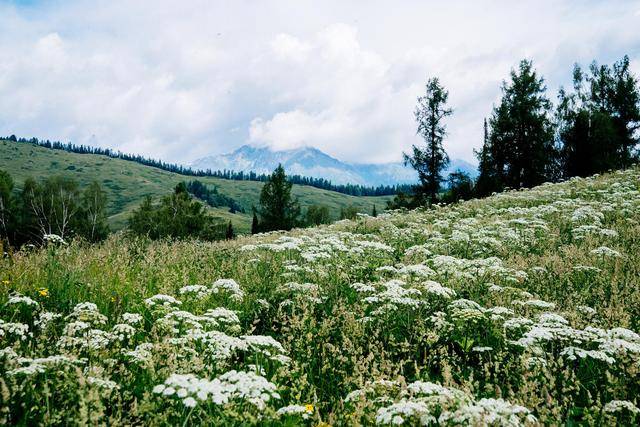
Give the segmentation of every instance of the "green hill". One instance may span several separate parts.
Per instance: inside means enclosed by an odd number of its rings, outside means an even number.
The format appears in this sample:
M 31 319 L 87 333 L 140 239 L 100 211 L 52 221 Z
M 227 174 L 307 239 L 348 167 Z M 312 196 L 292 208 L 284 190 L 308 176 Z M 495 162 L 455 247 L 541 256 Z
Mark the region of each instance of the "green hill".
M 130 213 L 147 194 L 156 197 L 169 193 L 177 183 L 197 178 L 169 172 L 132 162 L 100 155 L 74 153 L 4 140 L 0 140 L 0 169 L 10 172 L 19 188 L 26 178 L 31 176 L 37 179 L 56 174 L 71 176 L 83 184 L 97 179 L 108 193 L 109 224 L 114 231 L 123 228 Z M 230 214 L 226 208 L 210 208 L 211 212 L 222 219 L 232 221 L 239 232 L 249 232 L 251 217 L 251 207 L 258 204 L 259 194 L 263 183 L 252 181 L 236 181 L 210 177 L 198 177 L 197 179 L 210 186 L 216 185 L 220 193 L 233 198 L 248 212 Z M 363 212 L 371 212 L 374 203 L 379 211 L 392 196 L 372 197 L 357 197 L 308 186 L 293 185 L 293 194 L 298 198 L 303 209 L 312 204 L 322 204 L 330 207 L 333 217 L 338 218 L 341 207 L 353 205 Z

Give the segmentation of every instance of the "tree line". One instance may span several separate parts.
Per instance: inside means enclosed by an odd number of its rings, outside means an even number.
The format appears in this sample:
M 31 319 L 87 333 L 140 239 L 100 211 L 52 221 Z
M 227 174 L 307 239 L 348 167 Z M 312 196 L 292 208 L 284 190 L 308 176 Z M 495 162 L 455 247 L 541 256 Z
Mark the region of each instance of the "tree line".
M 19 247 L 25 244 L 41 244 L 47 235 L 58 235 L 64 240 L 79 237 L 91 242 L 96 242 L 105 238 L 109 232 L 106 213 L 106 194 L 96 180 L 83 188 L 73 179 L 61 176 L 53 176 L 37 181 L 33 178 L 26 178 L 21 191 L 17 191 L 13 178 L 5 171 L 0 170 L 0 242 L 5 246 Z
M 218 189 L 215 185 L 211 188 L 202 182 L 197 180 L 190 181 L 185 184 L 188 192 L 197 198 L 203 201 L 212 207 L 228 207 L 230 213 L 234 213 L 238 212 L 245 213 L 245 209 L 234 199 L 228 196 L 219 193 Z
M 21 190 L 17 189 L 10 174 L 0 169 L 0 247 L 20 247 L 26 244 L 41 245 L 51 236 L 58 236 L 65 242 L 78 237 L 90 242 L 98 242 L 106 238 L 110 232 L 107 222 L 107 195 L 96 180 L 83 187 L 73 178 L 65 176 L 53 176 L 37 181 L 32 178 L 26 179 Z M 178 184 L 171 193 L 156 199 L 148 195 L 129 216 L 125 232 L 130 235 L 148 238 L 153 240 L 167 238 L 179 239 L 192 238 L 209 241 L 235 238 L 236 233 L 231 221 L 226 222 L 209 214 L 201 200 L 212 206 L 230 206 L 230 210 L 245 212 L 234 200 L 217 192 L 217 188 L 211 189 L 201 182 L 197 180 Z M 283 167 L 279 166 L 268 178 L 261 191 L 258 208 L 253 209 L 252 233 L 282 230 L 331 223 L 334 219 L 328 206 L 320 204 L 310 205 L 303 214 L 298 201 L 291 193 L 293 183 L 286 175 Z M 353 219 L 360 212 L 353 206 L 343 206 L 340 212 L 340 219 Z M 377 216 L 376 206 L 373 205 L 372 215 Z
M 437 78 L 428 79 L 424 95 L 419 97 L 415 113 L 418 134 L 425 142 L 424 146 L 412 146 L 412 152 L 404 155 L 404 161 L 418 171 L 419 182 L 410 194 L 399 193 L 390 204 L 389 208 L 410 207 L 486 196 L 507 189 L 529 188 L 547 182 L 553 182 L 577 176 L 582 177 L 615 169 L 628 167 L 639 160 L 640 92 L 638 80 L 631 72 L 628 55 L 611 65 L 601 65 L 593 62 L 586 71 L 576 64 L 573 70 L 573 90 L 560 89 L 556 106 L 549 99 L 543 77 L 535 70 L 531 60 L 523 60 L 511 71 L 509 80 L 503 82 L 501 100 L 484 123 L 482 148 L 475 153 L 479 162 L 479 175 L 475 182 L 464 172 L 457 171 L 449 176 L 447 189 L 443 193 L 443 171 L 450 162 L 442 143 L 447 134 L 445 120 L 454 112 L 448 105 L 448 92 Z
M 3 139 L 14 142 L 30 144 L 46 148 L 65 151 L 80 154 L 96 154 L 133 162 L 163 170 L 187 176 L 200 177 L 212 177 L 229 180 L 266 182 L 271 175 L 265 174 L 258 174 L 252 171 L 248 172 L 228 170 L 195 170 L 191 168 L 138 155 L 129 154 L 114 150 L 62 142 L 45 140 L 43 141 L 36 138 L 25 139 L 12 135 Z M 311 186 L 317 188 L 355 196 L 376 196 L 393 195 L 401 191 L 408 191 L 411 186 L 402 184 L 396 185 L 381 185 L 373 187 L 351 184 L 334 184 L 329 180 L 298 175 L 289 175 L 288 180 L 294 184 Z

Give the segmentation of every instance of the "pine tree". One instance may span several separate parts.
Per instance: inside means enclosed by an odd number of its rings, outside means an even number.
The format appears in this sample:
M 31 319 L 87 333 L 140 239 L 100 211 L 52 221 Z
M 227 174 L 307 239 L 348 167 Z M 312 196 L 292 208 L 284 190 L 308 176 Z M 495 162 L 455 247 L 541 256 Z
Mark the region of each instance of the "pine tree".
M 251 234 L 257 234 L 259 231 L 259 224 L 258 217 L 257 215 L 255 206 L 253 207 L 252 208 L 253 214 L 251 230 Z
M 522 60 L 517 70 L 512 70 L 510 83 L 504 82 L 502 87 L 503 95 L 499 106 L 495 107 L 489 123 L 489 147 L 491 168 L 498 184 L 513 188 L 532 187 L 553 178 L 557 156 L 554 141 L 554 130 L 550 117 L 551 104 L 545 94 L 546 90 L 543 77 L 538 77 L 531 61 Z
M 259 209 L 261 229 L 266 231 L 279 230 L 289 230 L 298 224 L 298 218 L 300 214 L 300 208 L 297 200 L 292 198 L 291 193 L 292 183 L 288 181 L 283 167 L 280 164 L 274 171 L 267 182 L 263 186 L 260 197 L 260 209 Z
M 227 226 L 225 238 L 228 240 L 231 240 L 235 238 L 235 233 L 231 221 L 229 221 Z
M 487 121 L 485 117 L 483 125 L 483 144 L 480 150 L 474 152 L 479 162 L 478 167 L 479 174 L 475 184 L 474 191 L 477 196 L 482 197 L 487 196 L 501 189 L 501 184 L 498 180 L 498 166 L 493 159 L 491 141 L 489 135 Z
M 450 161 L 442 145 L 442 141 L 446 135 L 446 127 L 443 123 L 444 119 L 452 114 L 452 109 L 446 107 L 449 93 L 440 84 L 438 78 L 432 78 L 427 81 L 425 95 L 418 98 L 418 103 L 414 115 L 418 126 L 417 134 L 421 136 L 425 142 L 425 147 L 412 146 L 412 155 L 403 154 L 405 164 L 409 164 L 417 171 L 420 182 L 416 189 L 416 197 L 421 198 L 428 197 L 429 203 L 434 204 L 443 179 L 441 174 Z
M 372 217 L 376 217 L 378 216 L 376 206 L 374 203 L 372 213 Z
M 559 94 L 559 104 L 556 111 L 556 117 L 558 125 L 558 137 L 562 144 L 561 153 L 562 169 L 565 177 L 586 176 L 612 169 L 627 167 L 637 159 L 635 151 L 639 141 L 636 131 L 640 128 L 640 92 L 637 79 L 629 71 L 629 60 L 626 56 L 611 67 L 605 65 L 599 66 L 594 61 L 589 68 L 590 74 L 583 72 L 579 65 L 574 65 L 573 80 L 573 92 L 568 93 L 562 87 Z

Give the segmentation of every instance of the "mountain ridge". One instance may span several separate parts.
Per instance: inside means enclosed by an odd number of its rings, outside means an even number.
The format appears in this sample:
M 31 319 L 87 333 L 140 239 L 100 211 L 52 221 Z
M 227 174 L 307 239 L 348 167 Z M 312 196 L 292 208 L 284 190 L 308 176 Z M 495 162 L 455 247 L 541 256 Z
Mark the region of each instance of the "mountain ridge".
M 194 169 L 207 170 L 232 170 L 238 172 L 254 172 L 260 174 L 269 174 L 276 168 L 278 164 L 282 164 L 288 174 L 327 179 L 336 184 L 353 184 L 371 186 L 405 184 L 411 184 L 417 182 L 417 174 L 412 168 L 405 166 L 400 162 L 394 162 L 378 164 L 356 163 L 343 162 L 329 155 L 314 147 L 308 146 L 285 150 L 273 150 L 268 147 L 257 147 L 249 145 L 244 145 L 227 154 L 206 156 L 193 161 L 189 166 Z M 468 173 L 473 177 L 477 175 L 476 166 L 462 159 L 453 159 L 444 174 L 445 176 L 458 169 Z

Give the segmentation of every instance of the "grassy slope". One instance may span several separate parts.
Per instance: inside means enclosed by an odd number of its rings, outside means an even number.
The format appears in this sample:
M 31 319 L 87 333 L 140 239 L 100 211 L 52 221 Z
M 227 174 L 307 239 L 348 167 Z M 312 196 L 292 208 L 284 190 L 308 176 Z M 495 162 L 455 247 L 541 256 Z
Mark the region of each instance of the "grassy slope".
M 118 382 L 120 388 L 110 394 L 85 386 L 87 373 L 79 368 L 64 376 L 56 365 L 46 375 L 27 377 L 5 375 L 5 424 L 36 424 L 54 420 L 91 424 L 217 425 L 250 425 L 253 414 L 270 414 L 247 405 L 224 408 L 199 403 L 189 419 L 181 399 L 149 392 L 176 372 L 211 379 L 230 369 L 255 371 L 256 357 L 237 357 L 227 365 L 210 362 L 206 353 L 189 341 L 170 344 L 170 328 L 158 328 L 163 311 L 151 312 L 142 301 L 160 292 L 183 300 L 180 309 L 198 315 L 216 306 L 235 310 L 241 318 L 236 335 L 247 333 L 272 337 L 281 343 L 291 363 L 278 369 L 263 360 L 269 380 L 278 385 L 283 398 L 268 403 L 273 409 L 294 404 L 311 404 L 312 419 L 308 425 L 373 425 L 379 408 L 407 398 L 419 408 L 422 396 L 409 394 L 405 384 L 420 380 L 446 385 L 456 392 L 426 386 L 433 410 L 473 421 L 472 425 L 485 425 L 490 414 L 498 420 L 492 425 L 518 425 L 526 409 L 488 400 L 484 423 L 481 408 L 464 402 L 498 398 L 530 409 L 541 425 L 637 425 L 638 415 L 601 410 L 609 401 L 626 400 L 640 406 L 640 336 L 640 298 L 640 168 L 629 171 L 517 191 L 428 211 L 399 212 L 290 233 L 252 236 L 224 242 L 165 241 L 147 242 L 112 236 L 100 245 L 84 246 L 77 242 L 63 247 L 22 252 L 0 259 L 0 319 L 6 322 L 30 321 L 32 307 L 18 316 L 7 300 L 14 290 L 37 300 L 42 309 L 64 315 L 52 328 L 14 345 L 18 356 L 43 357 L 62 351 L 56 345 L 75 303 L 94 301 L 109 323 L 96 327 L 109 332 L 125 312 L 143 313 L 147 323 L 132 343 L 117 343 L 92 355 L 93 375 Z M 243 298 L 230 298 L 224 291 L 202 297 L 179 292 L 184 284 L 209 285 L 218 278 L 233 278 L 245 293 Z M 121 354 L 143 342 L 153 343 L 151 367 L 139 367 Z M 382 379 L 353 403 L 345 402 L 347 394 Z M 591 352 L 573 359 L 567 351 L 577 347 Z M 406 425 L 419 425 L 416 416 L 406 420 Z M 90 407 L 94 422 L 82 418 Z M 17 359 L 6 363 L 7 369 L 17 368 Z M 306 425 L 299 417 L 286 425 Z M 277 242 L 257 249 L 258 243 Z M 282 417 L 272 425 L 285 425 Z
M 116 381 L 121 388 L 99 401 L 97 392 L 85 386 L 85 371 L 28 378 L 0 375 L 9 386 L 8 423 L 43 424 L 56 414 L 68 423 L 92 424 L 82 419 L 84 407 L 95 408 L 96 419 L 111 414 L 111 424 L 249 425 L 256 410 L 248 405 L 220 409 L 212 405 L 197 405 L 190 420 L 181 399 L 149 393 L 173 373 L 190 373 L 209 380 L 230 369 L 255 370 L 253 357 L 233 359 L 230 366 L 210 362 L 206 353 L 186 342 L 171 345 L 164 329 L 155 329 L 163 312 L 151 313 L 142 301 L 158 292 L 182 299 L 181 309 L 198 315 L 214 307 L 226 307 L 240 314 L 239 332 L 270 336 L 281 342 L 291 363 L 278 371 L 267 362 L 269 380 L 279 385 L 283 398 L 268 403 L 273 409 L 292 404 L 312 404 L 312 426 L 324 421 L 334 425 L 373 425 L 379 408 L 401 399 L 420 400 L 406 391 L 406 383 L 421 380 L 442 384 L 467 397 L 459 398 L 435 389 L 436 398 L 452 406 L 448 416 L 479 417 L 479 406 L 467 406 L 466 399 L 502 399 L 530 409 L 541 425 L 637 425 L 629 413 L 601 411 L 608 402 L 625 399 L 640 405 L 640 337 L 634 332 L 640 329 L 640 169 L 506 193 L 433 210 L 399 213 L 288 233 L 245 237 L 229 242 L 158 241 L 149 243 L 113 235 L 103 244 L 88 246 L 75 242 L 58 250 L 35 250 L 0 259 L 0 318 L 6 322 L 27 321 L 29 314 L 17 315 L 6 299 L 14 290 L 37 300 L 43 309 L 64 314 L 54 328 L 14 347 L 20 356 L 39 357 L 60 353 L 56 343 L 74 305 L 91 300 L 108 319 L 107 332 L 127 312 L 143 313 L 148 323 L 133 343 L 97 351 L 91 362 L 99 376 Z M 237 300 L 223 293 L 203 297 L 179 293 L 184 283 L 209 285 L 218 278 L 235 278 L 245 295 Z M 495 425 L 517 425 L 525 408 L 514 409 L 500 400 L 495 406 L 489 400 L 486 412 L 497 417 Z M 127 351 L 144 341 L 154 343 L 150 368 L 141 368 L 122 356 L 121 346 Z M 346 395 L 374 380 L 385 380 L 355 403 L 345 403 Z M 287 246 L 287 251 L 245 246 L 275 241 Z M 389 292 L 389 279 L 399 279 L 407 293 Z M 593 352 L 573 359 L 565 351 L 576 347 Z M 499 415 L 500 409 L 512 418 L 509 424 Z M 299 417 L 286 425 L 304 425 Z M 317 283 L 317 288 L 291 283 Z M 399 263 L 414 268 L 404 273 Z M 419 425 L 415 416 L 405 424 Z M 485 425 L 477 417 L 472 425 Z M 285 425 L 282 418 L 272 425 Z
M 0 140 L 0 168 L 8 171 L 20 186 L 27 177 L 32 176 L 37 178 L 57 174 L 73 175 L 82 185 L 97 178 L 108 192 L 110 224 L 113 229 L 123 228 L 130 211 L 136 207 L 146 195 L 150 195 L 156 197 L 167 193 L 180 181 L 192 178 L 127 161 L 96 155 L 71 153 L 24 144 Z M 226 220 L 232 220 L 240 232 L 249 232 L 251 206 L 257 205 L 262 182 L 236 181 L 207 177 L 197 178 L 209 185 L 217 185 L 221 193 L 234 198 L 247 210 L 246 214 L 230 214 L 226 208 L 210 209 L 214 214 Z M 310 204 L 323 204 L 329 206 L 334 217 L 338 218 L 340 207 L 354 205 L 364 212 L 370 212 L 373 205 L 377 205 L 379 212 L 391 197 L 356 197 L 306 186 L 294 185 L 293 194 L 298 198 L 303 209 Z

